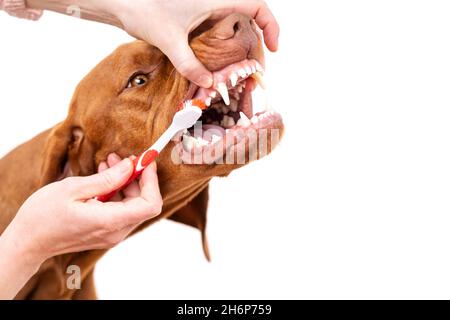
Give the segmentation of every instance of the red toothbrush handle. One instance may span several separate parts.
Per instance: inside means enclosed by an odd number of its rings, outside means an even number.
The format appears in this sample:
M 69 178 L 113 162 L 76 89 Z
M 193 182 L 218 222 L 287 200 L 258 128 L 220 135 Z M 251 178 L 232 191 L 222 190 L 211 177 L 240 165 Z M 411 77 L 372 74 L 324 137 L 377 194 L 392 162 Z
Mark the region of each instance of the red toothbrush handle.
M 142 154 L 133 161 L 134 169 L 133 173 L 126 183 L 118 189 L 113 191 L 108 194 L 96 197 L 96 200 L 103 202 L 107 202 L 111 200 L 118 192 L 124 189 L 128 186 L 134 181 L 141 176 L 142 172 L 156 159 L 159 153 L 154 150 L 148 150 Z

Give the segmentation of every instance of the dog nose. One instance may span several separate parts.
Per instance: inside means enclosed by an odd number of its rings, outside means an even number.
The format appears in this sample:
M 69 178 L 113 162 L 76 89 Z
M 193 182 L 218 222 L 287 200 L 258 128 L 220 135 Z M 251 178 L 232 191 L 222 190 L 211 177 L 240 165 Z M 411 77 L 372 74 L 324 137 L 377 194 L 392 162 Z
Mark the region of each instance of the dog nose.
M 221 40 L 225 40 L 234 39 L 248 41 L 256 38 L 256 29 L 254 25 L 253 20 L 248 16 L 241 14 L 234 13 L 225 18 L 221 21 L 217 23 L 216 28 L 216 32 L 215 37 Z

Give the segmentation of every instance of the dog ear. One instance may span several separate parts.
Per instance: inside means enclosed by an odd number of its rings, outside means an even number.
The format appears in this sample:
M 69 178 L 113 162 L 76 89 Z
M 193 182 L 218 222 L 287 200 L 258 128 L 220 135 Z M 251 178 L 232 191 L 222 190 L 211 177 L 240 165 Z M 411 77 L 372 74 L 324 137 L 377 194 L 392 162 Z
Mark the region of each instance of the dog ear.
M 44 148 L 44 160 L 42 169 L 40 185 L 41 187 L 53 182 L 58 181 L 70 176 L 84 176 L 93 174 L 95 172 L 94 149 L 93 145 L 86 138 L 82 129 L 78 127 L 73 127 L 64 122 L 55 127 L 50 133 Z
M 199 229 L 202 235 L 202 241 L 203 249 L 205 256 L 208 261 L 211 261 L 206 231 L 207 219 L 207 213 L 209 197 L 209 185 L 203 191 L 192 200 L 184 207 L 178 211 L 168 219 L 191 226 L 195 228 Z

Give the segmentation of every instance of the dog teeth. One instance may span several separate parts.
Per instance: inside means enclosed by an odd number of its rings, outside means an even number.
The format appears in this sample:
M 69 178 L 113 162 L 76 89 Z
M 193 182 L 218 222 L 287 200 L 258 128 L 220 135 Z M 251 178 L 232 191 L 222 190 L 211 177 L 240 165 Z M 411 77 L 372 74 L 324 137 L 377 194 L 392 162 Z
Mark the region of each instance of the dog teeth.
M 252 71 L 253 74 L 257 72 L 256 66 L 252 65 L 251 67 Z
M 239 78 L 237 74 L 236 73 L 232 73 L 230 76 L 230 80 L 232 87 L 235 87 L 237 85 Z
M 212 144 L 214 144 L 220 141 L 222 138 L 216 135 L 212 135 Z
M 228 116 L 224 116 L 223 121 L 222 119 L 221 125 L 225 128 L 230 128 L 234 126 L 236 124 L 233 118 Z
M 192 137 L 187 135 L 183 135 L 183 146 L 186 151 L 191 152 L 194 147 L 197 140 L 196 139 Z
M 237 112 L 238 108 L 238 101 L 236 100 L 231 100 L 230 107 L 231 111 L 233 112 Z
M 245 78 L 247 77 L 247 73 L 244 69 L 240 69 L 239 71 L 238 69 L 238 74 L 241 78 Z
M 252 77 L 260 86 L 263 90 L 266 90 L 267 87 L 265 82 L 263 78 L 263 76 L 260 72 L 256 72 L 256 73 L 252 75 Z
M 259 118 L 255 115 L 256 116 L 253 116 L 251 120 L 250 120 L 252 124 L 257 124 L 259 122 Z
M 252 71 L 250 67 L 248 66 L 246 66 L 245 69 L 245 71 L 249 77 L 252 73 Z
M 215 91 L 211 91 L 209 95 L 209 97 L 211 97 L 213 99 L 217 97 L 217 92 Z
M 239 85 L 237 88 L 238 93 L 242 93 L 243 92 L 243 88 L 242 85 Z
M 239 126 L 243 127 L 247 127 L 251 125 L 251 122 L 246 115 L 242 112 L 240 112 L 240 118 L 237 124 Z
M 222 105 L 221 110 L 223 114 L 227 114 L 231 111 L 230 110 L 228 107 L 224 106 L 223 107 Z
M 212 98 L 210 97 L 208 97 L 205 101 L 206 106 L 209 107 L 210 107 L 212 102 Z
M 222 82 L 217 85 L 217 90 L 222 97 L 226 105 L 230 105 L 230 100 L 229 96 L 228 89 L 225 83 Z
M 259 62 L 256 62 L 256 68 L 258 72 L 263 73 L 264 71 L 264 69 Z
M 209 145 L 209 142 L 205 140 L 201 137 L 197 138 L 196 140 L 199 147 L 203 147 Z

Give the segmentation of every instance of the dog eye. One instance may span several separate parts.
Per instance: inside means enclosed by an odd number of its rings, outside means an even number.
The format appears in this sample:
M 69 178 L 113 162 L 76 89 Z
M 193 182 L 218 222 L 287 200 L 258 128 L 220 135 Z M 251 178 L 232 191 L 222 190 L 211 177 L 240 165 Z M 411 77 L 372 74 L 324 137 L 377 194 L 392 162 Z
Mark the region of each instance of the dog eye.
M 148 76 L 146 75 L 136 75 L 130 80 L 127 86 L 127 88 L 131 88 L 138 87 L 145 85 L 148 81 Z

